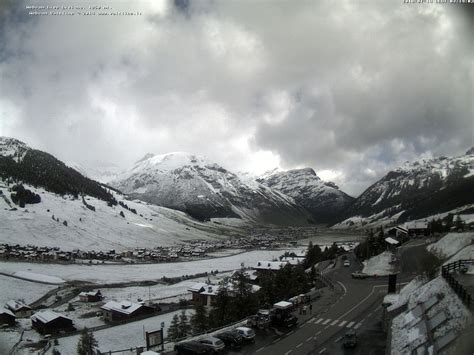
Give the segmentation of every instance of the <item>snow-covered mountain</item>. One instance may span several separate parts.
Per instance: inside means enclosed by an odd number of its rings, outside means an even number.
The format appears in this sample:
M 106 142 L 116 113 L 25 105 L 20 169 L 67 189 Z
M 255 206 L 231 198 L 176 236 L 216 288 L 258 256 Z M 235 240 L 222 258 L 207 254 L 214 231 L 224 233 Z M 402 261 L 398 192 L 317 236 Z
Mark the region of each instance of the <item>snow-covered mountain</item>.
M 381 220 L 404 221 L 408 219 L 417 219 L 469 205 L 474 203 L 474 150 L 470 149 L 466 154 L 456 157 L 441 157 L 406 163 L 400 167 L 390 172 L 362 193 L 349 208 L 346 215 L 347 219 L 339 225 L 363 224 Z
M 310 212 L 316 222 L 323 223 L 335 221 L 341 214 L 352 202 L 354 198 L 341 191 L 334 183 L 321 180 L 312 168 L 305 168 L 303 169 L 296 169 L 287 171 L 283 171 L 276 169 L 266 173 L 258 179 L 259 182 L 271 188 L 279 191 L 291 197 L 301 206 Z
M 256 222 L 286 224 L 306 224 L 310 216 L 304 209 L 297 206 L 292 198 L 252 180 L 242 181 L 238 176 L 215 163 L 203 158 L 191 154 L 179 152 L 160 155 L 148 155 L 136 162 L 132 168 L 110 184 L 129 196 L 162 206 L 184 211 L 197 219 L 204 220 L 215 217 L 231 217 L 242 218 Z
M 117 179 L 123 172 L 123 169 L 115 165 L 110 163 L 94 164 L 83 164 L 72 161 L 70 161 L 65 164 L 79 172 L 83 175 L 93 180 L 106 184 L 113 180 Z

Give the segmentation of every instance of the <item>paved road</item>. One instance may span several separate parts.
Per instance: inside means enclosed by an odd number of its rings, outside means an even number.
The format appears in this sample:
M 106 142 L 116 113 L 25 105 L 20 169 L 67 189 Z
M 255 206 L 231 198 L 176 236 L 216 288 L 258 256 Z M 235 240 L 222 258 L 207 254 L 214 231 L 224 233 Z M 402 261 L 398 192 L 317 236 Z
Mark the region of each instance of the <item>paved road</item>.
M 285 333 L 281 333 L 271 336 L 260 336 L 252 347 L 244 348 L 241 353 L 250 354 L 270 354 L 274 355 L 305 354 L 315 354 L 334 353 L 334 347 L 342 349 L 342 338 L 346 331 L 350 328 L 360 331 L 381 312 L 381 302 L 387 291 L 387 278 L 382 277 L 359 280 L 352 279 L 350 273 L 360 269 L 360 265 L 351 253 L 348 258 L 351 262 L 351 267 L 343 267 L 341 258 L 337 262 L 336 267 L 326 274 L 336 282 L 336 287 L 334 291 L 326 291 L 322 298 L 313 303 L 313 315 L 299 316 L 300 320 L 298 327 Z M 411 278 L 410 275 L 402 275 L 401 282 L 407 281 Z

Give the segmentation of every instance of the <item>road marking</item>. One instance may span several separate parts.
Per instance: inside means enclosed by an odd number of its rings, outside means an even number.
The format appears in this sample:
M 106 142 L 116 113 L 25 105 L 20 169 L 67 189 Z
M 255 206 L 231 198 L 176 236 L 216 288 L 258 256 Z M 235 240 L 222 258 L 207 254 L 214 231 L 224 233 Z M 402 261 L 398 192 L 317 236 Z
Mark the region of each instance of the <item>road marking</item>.
M 304 343 L 301 343 L 297 345 L 296 348 L 300 348 L 303 344 Z
M 348 322 L 346 321 L 341 321 L 341 323 L 337 325 L 340 327 L 342 327 Z
M 315 323 L 315 324 L 319 324 L 322 320 L 323 322 L 323 318 L 318 319 Z
M 291 354 L 290 353 L 294 350 L 290 350 L 286 352 L 285 355 Z
M 354 326 L 354 329 L 358 329 L 362 324 L 362 321 L 358 323 L 358 324 Z
M 308 323 L 304 323 L 300 325 L 299 328 L 305 327 L 304 326 Z
M 316 335 L 316 336 L 320 334 L 321 334 L 322 331 L 320 330 L 314 334 Z
M 310 342 L 313 338 L 314 337 L 310 337 L 306 339 L 306 342 Z
M 356 322 L 352 321 L 347 325 L 347 328 L 351 328 L 355 323 Z
M 257 348 L 256 352 L 260 352 L 260 351 L 264 350 L 265 347 L 262 347 L 258 349 Z
M 346 317 L 347 315 L 357 308 L 364 302 L 369 298 L 371 297 L 374 292 L 376 287 L 380 287 L 378 286 L 373 286 L 373 287 L 370 293 L 363 299 L 357 304 L 344 314 L 343 315 L 339 317 L 339 319 L 342 318 Z M 386 287 L 386 285 L 382 285 L 380 286 Z
M 308 322 L 308 323 L 312 323 L 316 318 L 312 317 L 314 318 L 311 318 Z
M 338 338 L 334 341 L 336 343 L 340 341 L 343 337 L 342 336 Z
M 326 325 L 327 323 L 331 322 L 331 319 L 325 319 L 327 320 L 323 322 L 322 325 Z
M 324 348 L 318 353 L 320 354 L 326 351 L 326 348 Z
M 295 330 L 292 330 L 288 332 L 287 335 L 291 335 L 294 331 Z
M 280 340 L 282 339 L 280 338 L 278 338 L 274 340 L 273 339 L 272 343 L 275 343 L 279 341 Z
M 333 326 L 339 322 L 339 320 L 337 319 L 335 320 L 329 325 Z
M 342 287 L 344 291 L 344 296 L 347 292 L 347 290 L 343 283 L 342 283 L 339 281 L 337 281 L 341 286 Z

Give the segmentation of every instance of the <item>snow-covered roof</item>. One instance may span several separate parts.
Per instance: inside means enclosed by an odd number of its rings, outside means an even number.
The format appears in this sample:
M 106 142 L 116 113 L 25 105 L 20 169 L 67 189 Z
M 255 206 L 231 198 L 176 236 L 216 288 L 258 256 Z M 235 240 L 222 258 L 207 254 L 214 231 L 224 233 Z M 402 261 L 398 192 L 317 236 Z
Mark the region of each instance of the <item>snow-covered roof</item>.
M 146 352 L 142 352 L 141 355 L 159 355 L 159 353 L 152 351 L 144 351 Z
M 390 244 L 392 245 L 396 245 L 400 243 L 396 240 L 390 237 L 386 237 L 388 238 L 385 238 L 385 241 Z
M 254 269 L 261 270 L 278 270 L 288 264 L 288 262 L 284 261 L 258 261 L 256 265 L 255 264 Z
M 188 286 L 188 291 L 193 292 L 201 292 L 201 290 L 206 288 L 208 285 L 208 284 L 200 282 L 196 282 L 198 283 L 195 283 L 189 287 Z
M 78 295 L 81 296 L 97 296 L 99 293 L 99 291 L 90 291 L 88 292 L 82 292 Z
M 275 303 L 274 306 L 276 308 L 282 309 L 286 309 L 291 307 L 294 305 L 290 302 L 285 301 L 282 301 Z
M 100 308 L 107 311 L 113 311 L 129 315 L 133 313 L 144 305 L 141 304 L 133 303 L 129 301 L 121 301 L 119 302 L 115 301 L 109 301 Z
M 292 265 L 297 265 L 303 262 L 303 260 L 302 258 L 294 257 L 283 257 L 281 260 L 281 262 L 287 262 Z
M 58 318 L 64 318 L 70 320 L 72 320 L 68 317 L 53 311 L 49 310 L 44 310 L 46 311 L 40 311 L 31 316 L 31 320 L 38 321 L 45 324 L 50 322 Z
M 426 221 L 411 221 L 405 223 L 404 226 L 407 229 L 426 229 L 428 226 L 428 222 Z
M 16 317 L 10 310 L 3 308 L 4 309 L 0 309 L 0 314 L 6 314 L 11 316 Z
M 458 215 L 461 220 L 462 221 L 467 224 L 474 223 L 474 214 L 461 214 L 459 215 Z
M 11 311 L 16 312 L 22 309 L 31 309 L 31 307 L 20 301 L 12 300 L 11 300 L 7 302 L 6 305 Z

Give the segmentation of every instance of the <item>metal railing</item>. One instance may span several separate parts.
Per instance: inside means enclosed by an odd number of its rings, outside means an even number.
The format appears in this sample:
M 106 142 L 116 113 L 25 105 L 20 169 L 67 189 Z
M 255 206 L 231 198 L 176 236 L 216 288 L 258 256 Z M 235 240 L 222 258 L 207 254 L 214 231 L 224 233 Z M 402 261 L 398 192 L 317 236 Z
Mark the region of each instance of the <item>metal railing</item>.
M 448 283 L 453 290 L 459 297 L 467 306 L 467 307 L 471 307 L 472 301 L 472 296 L 460 282 L 456 280 L 452 273 L 453 272 L 466 272 L 469 265 L 474 265 L 474 259 L 466 259 L 464 260 L 459 260 L 446 265 L 442 265 L 441 273 L 444 278 Z

